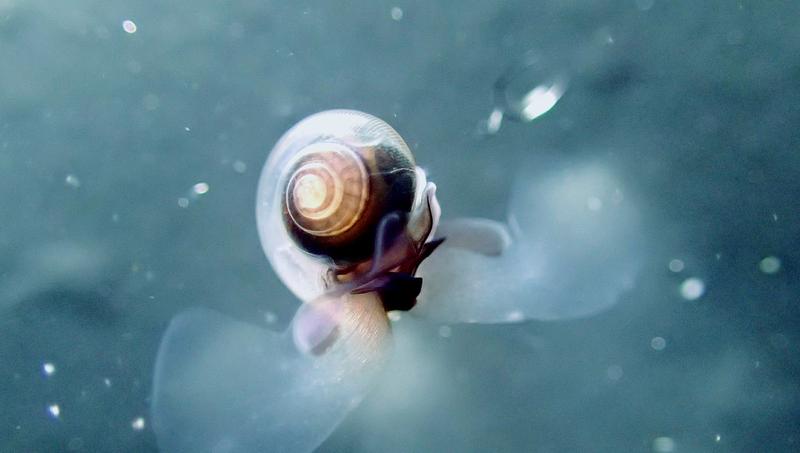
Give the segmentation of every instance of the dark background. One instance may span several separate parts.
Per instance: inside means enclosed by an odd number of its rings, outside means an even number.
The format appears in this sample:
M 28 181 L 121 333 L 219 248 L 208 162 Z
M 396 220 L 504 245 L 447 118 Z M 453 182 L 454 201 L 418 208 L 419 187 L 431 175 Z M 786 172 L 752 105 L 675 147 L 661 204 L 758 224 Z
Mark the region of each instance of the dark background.
M 727 1 L 683 2 L 665 0 L 398 2 L 158 1 L 78 0 L 71 2 L 0 0 L 0 451 L 156 451 L 147 411 L 153 365 L 160 338 L 172 314 L 199 304 L 257 323 L 268 312 L 277 316 L 276 329 L 289 322 L 297 303 L 269 268 L 259 245 L 254 218 L 255 187 L 265 156 L 281 133 L 305 115 L 329 108 L 357 108 L 384 118 L 400 131 L 437 185 L 445 217 L 473 215 L 502 219 L 516 168 L 541 158 L 601 161 L 615 168 L 642 206 L 648 240 L 645 265 L 634 290 L 610 311 L 585 320 L 496 326 L 456 325 L 443 337 L 438 325 L 403 318 L 396 327 L 397 354 L 419 355 L 415 369 L 395 369 L 319 450 L 323 451 L 792 451 L 800 448 L 798 245 L 800 145 L 800 3 L 788 1 Z M 530 123 L 505 122 L 494 136 L 478 132 L 494 106 L 492 88 L 497 78 L 531 54 L 541 56 L 539 73 L 528 74 L 531 86 L 557 73 L 569 76 L 569 90 L 551 112 Z M 706 293 L 692 302 L 680 297 L 679 286 L 688 276 L 702 279 Z M 759 270 L 761 259 L 776 256 L 782 265 L 774 274 Z M 206 195 L 190 193 L 199 181 L 210 185 Z M 673 258 L 686 263 L 681 273 L 667 269 Z M 139 26 L 132 35 L 121 28 L 127 18 Z M 650 347 L 654 336 L 665 339 L 663 351 Z M 60 405 L 58 420 L 47 414 L 50 404 Z M 47 378 L 42 364 L 53 363 L 57 371 Z M 135 418 L 144 417 L 145 429 L 132 429 Z M 400 21 L 392 18 L 392 7 L 402 9 Z

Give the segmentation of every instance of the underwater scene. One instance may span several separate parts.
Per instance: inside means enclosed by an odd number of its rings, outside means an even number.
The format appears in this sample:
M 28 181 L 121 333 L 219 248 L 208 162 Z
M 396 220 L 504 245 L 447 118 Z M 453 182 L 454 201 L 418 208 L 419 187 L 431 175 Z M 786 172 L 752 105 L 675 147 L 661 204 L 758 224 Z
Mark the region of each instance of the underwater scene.
M 800 2 L 718 0 L 699 3 L 664 0 L 418 1 L 198 1 L 0 0 L 0 452 L 788 452 L 800 450 L 800 65 Z

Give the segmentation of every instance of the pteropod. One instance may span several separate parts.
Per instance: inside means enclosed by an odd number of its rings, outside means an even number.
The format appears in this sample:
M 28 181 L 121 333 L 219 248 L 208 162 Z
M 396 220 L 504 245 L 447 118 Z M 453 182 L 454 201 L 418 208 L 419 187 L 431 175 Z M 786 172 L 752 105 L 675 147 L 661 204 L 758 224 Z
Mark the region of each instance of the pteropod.
M 517 178 L 506 223 L 470 217 L 441 222 L 435 184 L 430 183 L 401 136 L 383 120 L 358 111 L 332 110 L 308 116 L 285 133 L 272 150 L 262 172 L 257 191 L 257 223 L 263 250 L 278 276 L 302 303 L 288 329 L 281 334 L 205 309 L 192 309 L 173 318 L 159 347 L 153 386 L 152 419 L 160 448 L 167 452 L 216 452 L 311 451 L 320 445 L 366 394 L 386 362 L 392 342 L 388 311 L 401 310 L 442 322 L 493 323 L 564 319 L 590 315 L 612 306 L 632 284 L 640 263 L 638 214 L 632 201 L 620 196 L 620 186 L 611 171 L 601 165 L 561 166 L 538 178 Z

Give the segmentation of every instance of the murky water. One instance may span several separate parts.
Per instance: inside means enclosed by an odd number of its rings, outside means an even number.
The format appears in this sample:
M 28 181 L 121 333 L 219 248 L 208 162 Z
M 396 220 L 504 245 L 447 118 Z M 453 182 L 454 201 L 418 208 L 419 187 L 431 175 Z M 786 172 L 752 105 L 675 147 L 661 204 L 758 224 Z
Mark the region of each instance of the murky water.
M 157 349 L 171 318 L 189 308 L 204 307 L 261 327 L 283 330 L 299 304 L 272 271 L 262 251 L 255 222 L 256 186 L 267 152 L 286 129 L 307 114 L 332 108 L 354 108 L 383 117 L 401 133 L 437 188 L 444 218 L 475 216 L 503 221 L 512 210 L 548 234 L 558 233 L 557 222 L 516 204 L 519 184 L 538 188 L 532 199 L 575 201 L 587 216 L 626 202 L 636 206 L 642 238 L 632 254 L 642 259 L 639 272 L 607 311 L 576 320 L 518 322 L 503 325 L 447 324 L 404 313 L 393 317 L 394 355 L 383 378 L 322 445 L 319 451 L 796 451 L 800 442 L 795 427 L 800 411 L 798 336 L 799 136 L 800 113 L 798 3 L 787 2 L 556 1 L 452 4 L 377 2 L 162 2 L 0 0 L 0 433 L 0 451 L 158 451 L 150 400 Z M 557 266 L 544 273 L 559 299 L 603 291 L 614 285 L 614 265 L 594 273 L 606 255 L 629 254 L 627 237 L 610 235 L 611 240 L 581 260 L 581 241 L 550 245 Z M 605 168 L 621 189 L 602 196 L 548 186 L 549 168 Z

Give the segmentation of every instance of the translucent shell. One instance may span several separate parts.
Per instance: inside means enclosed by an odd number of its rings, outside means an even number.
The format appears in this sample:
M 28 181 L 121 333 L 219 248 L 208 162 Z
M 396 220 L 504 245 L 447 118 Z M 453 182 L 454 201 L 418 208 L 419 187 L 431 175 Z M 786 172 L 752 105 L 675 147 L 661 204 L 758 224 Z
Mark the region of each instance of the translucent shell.
M 381 220 L 387 213 L 398 212 L 413 214 L 424 200 L 421 193 L 426 185 L 423 173 L 415 167 L 414 158 L 405 142 L 391 126 L 374 116 L 352 110 L 333 110 L 317 113 L 302 120 L 283 135 L 272 150 L 262 171 L 258 185 L 256 214 L 261 244 L 269 261 L 283 282 L 303 301 L 309 301 L 327 290 L 326 277 L 330 269 L 368 261 L 374 251 L 376 231 Z

